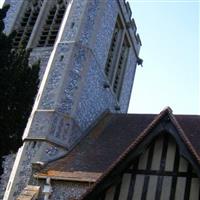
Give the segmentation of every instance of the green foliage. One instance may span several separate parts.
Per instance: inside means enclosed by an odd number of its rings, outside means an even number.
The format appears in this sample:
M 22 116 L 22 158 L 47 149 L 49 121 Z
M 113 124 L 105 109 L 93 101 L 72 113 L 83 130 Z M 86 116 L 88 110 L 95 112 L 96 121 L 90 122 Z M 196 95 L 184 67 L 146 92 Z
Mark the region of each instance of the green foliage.
M 3 20 L 9 7 L 5 7 L 0 10 L 0 148 L 0 157 L 13 151 L 15 152 L 21 146 L 22 142 L 21 138 L 31 111 L 35 96 L 37 92 L 38 88 L 39 78 L 38 80 L 39 68 L 39 63 L 34 64 L 33 66 L 29 66 L 28 59 L 31 51 L 25 49 L 21 47 L 18 49 L 12 49 L 12 41 L 15 34 L 14 33 L 8 36 L 3 33 L 4 27 Z

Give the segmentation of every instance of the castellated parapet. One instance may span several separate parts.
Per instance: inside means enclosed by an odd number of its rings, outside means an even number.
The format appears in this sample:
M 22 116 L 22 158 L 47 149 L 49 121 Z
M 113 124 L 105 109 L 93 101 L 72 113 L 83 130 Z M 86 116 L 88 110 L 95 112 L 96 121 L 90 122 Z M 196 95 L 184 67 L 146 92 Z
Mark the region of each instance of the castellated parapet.
M 53 7 L 52 2 L 59 4 L 59 0 L 55 1 L 45 0 L 41 2 L 41 8 L 39 12 L 30 36 L 27 46 L 33 48 L 29 62 L 33 62 L 39 58 L 41 59 L 41 71 L 40 75 L 41 79 L 40 88 L 36 97 L 34 106 L 26 128 L 23 137 L 24 142 L 18 153 L 11 175 L 4 198 L 4 200 L 16 198 L 27 184 L 32 180 L 32 163 L 40 162 L 44 164 L 63 156 L 77 144 L 87 131 L 102 114 L 106 112 L 119 112 L 126 113 L 128 108 L 129 101 L 137 63 L 139 58 L 138 55 L 141 44 L 139 36 L 136 32 L 136 27 L 134 22 L 131 18 L 131 11 L 128 3 L 122 0 L 92 0 L 76 0 L 62 1 L 67 4 L 59 30 L 54 45 L 50 46 L 43 44 L 43 40 L 39 36 L 43 31 L 46 17 Z M 15 29 L 20 25 L 19 20 L 22 15 L 19 11 L 25 11 L 28 4 L 31 0 L 9 0 L 5 1 L 12 4 L 6 19 L 6 32 L 8 33 Z M 45 44 L 50 44 L 48 39 Z

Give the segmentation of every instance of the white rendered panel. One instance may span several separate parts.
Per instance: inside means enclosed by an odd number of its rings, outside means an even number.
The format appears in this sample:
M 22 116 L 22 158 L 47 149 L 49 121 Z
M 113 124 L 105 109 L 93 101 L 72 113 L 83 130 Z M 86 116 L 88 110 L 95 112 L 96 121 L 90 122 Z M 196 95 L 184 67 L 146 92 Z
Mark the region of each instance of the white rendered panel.
M 148 187 L 147 196 L 146 200 L 154 200 L 155 198 L 156 191 L 157 183 L 158 176 L 150 176 L 149 181 Z
M 119 200 L 123 200 L 127 198 L 130 184 L 131 178 L 131 174 L 124 174 L 123 177 L 120 190 Z
M 163 178 L 163 183 L 162 187 L 161 196 L 160 200 L 169 200 L 170 196 L 171 187 L 172 181 L 172 177 L 169 177 L 167 176 Z
M 185 191 L 186 179 L 185 177 L 180 177 L 178 178 L 177 179 L 176 189 L 175 196 L 175 200 L 184 200 Z
M 146 169 L 149 152 L 149 149 L 148 149 L 140 156 L 139 160 L 138 169 L 142 170 Z
M 143 186 L 144 184 L 144 180 L 145 176 L 143 175 L 136 175 L 136 179 L 135 184 L 133 196 L 132 200 L 140 200 L 142 195 Z
M 163 145 L 163 138 L 160 138 L 156 140 L 154 148 L 153 156 L 152 160 L 152 164 L 151 169 L 154 170 L 158 170 L 160 169 L 160 165 L 162 153 Z
M 165 168 L 166 171 L 173 171 L 174 163 L 175 156 L 176 150 L 176 144 L 170 140 L 169 141 L 168 146 L 166 159 Z
M 188 166 L 188 162 L 182 157 L 180 157 L 179 166 L 179 172 L 187 172 Z

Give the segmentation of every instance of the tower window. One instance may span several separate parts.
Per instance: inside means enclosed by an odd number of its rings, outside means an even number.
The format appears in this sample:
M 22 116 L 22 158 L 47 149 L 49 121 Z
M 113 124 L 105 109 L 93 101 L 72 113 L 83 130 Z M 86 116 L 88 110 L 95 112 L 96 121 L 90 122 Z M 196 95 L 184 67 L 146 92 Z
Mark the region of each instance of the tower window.
M 109 51 L 107 60 L 104 71 L 108 79 L 110 84 L 113 91 L 116 95 L 117 99 L 119 100 L 122 82 L 125 69 L 126 63 L 128 57 L 129 47 L 130 46 L 126 37 L 125 31 L 123 27 L 122 23 L 119 17 L 118 16 L 117 21 L 114 30 Z
M 115 76 L 112 78 L 114 78 L 113 83 L 113 90 L 116 95 L 117 95 L 117 99 L 119 99 L 121 87 L 122 86 L 122 82 L 124 74 L 126 63 L 128 57 L 129 47 L 128 43 L 126 38 L 124 38 L 124 39 L 119 56 L 118 64 L 117 64 Z
M 67 1 L 59 0 L 57 2 L 57 4 L 53 5 L 48 14 L 42 31 L 37 45 L 39 47 L 49 46 L 53 46 L 55 42 L 60 26 L 67 6 Z
M 27 45 L 31 35 L 32 31 L 37 19 L 41 8 L 43 3 L 43 0 L 33 0 L 32 2 L 31 0 L 27 7 L 21 18 L 21 19 L 16 31 L 16 35 L 14 39 L 13 45 L 14 47 L 18 47 L 21 45 L 25 46 Z

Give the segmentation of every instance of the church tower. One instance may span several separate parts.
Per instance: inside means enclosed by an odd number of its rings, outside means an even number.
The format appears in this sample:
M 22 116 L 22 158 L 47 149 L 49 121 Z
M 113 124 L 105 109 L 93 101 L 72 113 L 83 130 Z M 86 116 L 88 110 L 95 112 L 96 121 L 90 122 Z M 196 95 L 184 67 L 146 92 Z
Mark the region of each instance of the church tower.
M 126 113 L 128 108 L 136 67 L 141 60 L 138 56 L 141 43 L 134 20 L 131 17 L 131 11 L 128 3 L 123 0 L 6 0 L 11 6 L 6 19 L 6 32 L 9 33 L 15 29 L 17 32 L 14 42 L 16 49 L 19 45 L 24 44 L 29 48 L 33 48 L 30 58 L 31 63 L 39 59 L 41 62 L 40 79 L 41 79 L 39 91 L 35 99 L 35 103 L 23 136 L 23 146 L 19 149 L 3 200 L 11 200 L 16 198 L 31 180 L 34 166 L 44 165 L 67 154 L 88 132 L 103 115 L 108 112 L 117 113 Z

